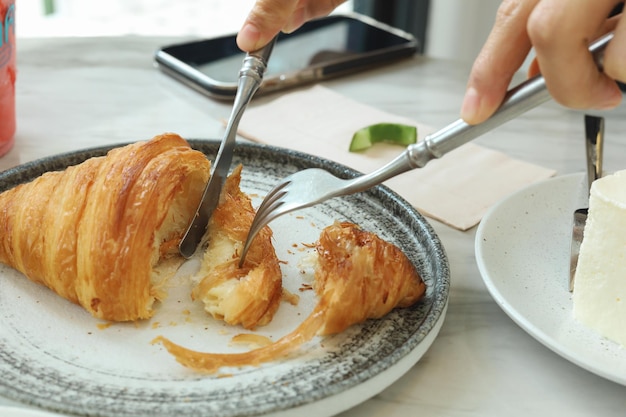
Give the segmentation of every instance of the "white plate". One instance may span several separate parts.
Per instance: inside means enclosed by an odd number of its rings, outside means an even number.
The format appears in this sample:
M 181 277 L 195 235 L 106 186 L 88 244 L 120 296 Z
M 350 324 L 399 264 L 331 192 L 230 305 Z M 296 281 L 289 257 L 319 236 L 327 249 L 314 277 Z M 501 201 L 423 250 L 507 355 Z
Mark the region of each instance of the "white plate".
M 539 341 L 563 357 L 591 372 L 618 383 L 626 385 L 626 350 L 576 321 L 572 314 L 572 294 L 568 291 L 570 247 L 573 215 L 573 210 L 580 207 L 579 198 L 583 176 L 576 174 L 557 177 L 531 186 L 512 195 L 489 210 L 478 227 L 475 244 L 477 263 L 485 283 L 492 296 L 505 312 L 520 326 Z
M 272 225 L 278 256 L 283 261 L 284 283 L 288 290 L 303 297 L 297 307 L 283 303 L 272 323 L 258 331 L 274 340 L 294 329 L 310 312 L 315 302 L 313 291 L 298 292 L 304 279 L 299 262 L 308 252 L 303 243 L 314 243 L 322 228 L 337 220 L 352 221 L 399 245 L 416 266 L 427 284 L 427 296 L 412 308 L 396 310 L 384 318 L 351 328 L 342 334 L 309 344 L 289 359 L 255 368 L 229 369 L 226 377 L 200 375 L 180 366 L 161 346 L 149 343 L 159 334 L 185 346 L 208 352 L 248 350 L 247 346 L 231 345 L 232 336 L 244 330 L 226 326 L 207 317 L 200 307 L 189 300 L 189 291 L 186 287 L 172 288 L 153 319 L 143 323 L 103 325 L 80 308 L 60 298 L 42 286 L 34 284 L 7 266 L 0 270 L 0 395 L 55 411 L 88 416 L 176 416 L 205 415 L 219 416 L 256 415 L 333 415 L 366 400 L 392 383 L 418 361 L 432 343 L 442 324 L 447 304 L 449 285 L 448 262 L 441 243 L 428 223 L 406 202 L 384 187 L 377 187 L 369 192 L 332 200 L 327 203 L 277 219 Z M 312 166 L 322 167 L 342 176 L 356 175 L 345 167 L 303 154 L 265 146 L 240 144 L 237 149 L 234 163 L 243 162 L 242 188 L 258 199 L 281 178 L 301 168 Z M 44 171 L 61 168 L 104 153 L 109 147 L 63 155 L 21 166 L 0 175 L 0 187 L 5 188 L 38 175 Z M 217 141 L 192 141 L 193 145 L 213 158 L 218 148 Z
M 45 411 L 33 410 L 24 408 L 10 407 L 6 407 L 0 406 L 0 416 L 3 417 L 61 417 L 60 415 L 51 413 Z

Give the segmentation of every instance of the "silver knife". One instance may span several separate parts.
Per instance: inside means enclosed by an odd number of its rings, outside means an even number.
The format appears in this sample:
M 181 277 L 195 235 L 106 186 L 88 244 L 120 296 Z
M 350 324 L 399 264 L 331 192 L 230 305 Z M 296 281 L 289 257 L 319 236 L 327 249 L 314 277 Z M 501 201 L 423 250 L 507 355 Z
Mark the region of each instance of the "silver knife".
M 604 139 L 604 120 L 602 117 L 585 115 L 585 141 L 587 180 L 586 188 L 586 198 L 588 201 L 589 195 L 589 191 L 593 182 L 602 176 L 603 149 Z M 570 260 L 570 269 L 569 290 L 573 292 L 574 286 L 574 280 L 581 244 L 584 237 L 584 229 L 588 214 L 588 207 L 574 210 Z
M 215 161 L 213 165 L 210 178 L 206 186 L 198 209 L 179 245 L 179 253 L 186 258 L 190 258 L 201 243 L 206 232 L 208 224 L 213 212 L 217 206 L 223 186 L 231 165 L 233 153 L 236 141 L 236 134 L 239 122 L 250 100 L 261 84 L 267 65 L 270 56 L 277 38 L 276 36 L 269 44 L 259 50 L 246 54 L 239 72 L 238 86 L 231 114 Z

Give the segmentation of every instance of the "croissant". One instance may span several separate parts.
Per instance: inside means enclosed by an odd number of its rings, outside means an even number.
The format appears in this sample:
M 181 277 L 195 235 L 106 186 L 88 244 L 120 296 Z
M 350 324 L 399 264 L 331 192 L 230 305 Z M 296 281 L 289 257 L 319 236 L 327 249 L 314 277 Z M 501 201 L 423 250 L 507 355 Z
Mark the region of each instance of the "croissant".
M 154 302 L 165 297 L 164 285 L 184 260 L 178 254 L 178 244 L 194 214 L 209 176 L 210 163 L 203 153 L 193 150 L 179 135 L 165 134 L 152 139 L 112 150 L 105 157 L 96 157 L 62 171 L 45 173 L 39 178 L 0 194 L 0 261 L 18 270 L 32 280 L 48 287 L 61 296 L 82 306 L 97 318 L 113 321 L 128 321 L 152 317 Z M 200 272 L 191 277 L 196 284 L 191 296 L 203 302 L 207 313 L 230 324 L 251 328 L 267 324 L 273 317 L 280 303 L 282 292 L 282 273 L 271 241 L 272 233 L 268 226 L 264 228 L 253 242 L 243 267 L 238 268 L 239 254 L 255 213 L 249 197 L 239 189 L 242 169 L 240 164 L 227 179 L 217 207 L 208 226 L 207 239 L 211 244 L 203 255 Z
M 256 236 L 241 268 L 238 267 L 241 251 L 255 214 L 250 198 L 240 190 L 240 183 L 242 166 L 238 165 L 226 179 L 219 203 L 212 215 L 207 231 L 209 245 L 203 256 L 200 270 L 192 279 L 197 283 L 192 292 L 192 298 L 203 302 L 206 311 L 214 317 L 232 325 L 241 325 L 245 328 L 250 329 L 267 324 L 271 321 L 282 299 L 282 275 L 279 262 L 272 243 L 272 233 L 269 227 L 264 227 Z
M 46 173 L 34 180 L 0 194 L 0 261 L 16 269 L 33 281 L 45 285 L 61 296 L 83 307 L 96 317 L 113 321 L 127 321 L 147 318 L 152 315 L 154 302 L 163 297 L 162 284 L 175 269 L 169 266 L 173 262 L 178 262 L 177 245 L 196 209 L 209 176 L 210 163 L 203 153 L 191 149 L 185 140 L 175 134 L 164 134 L 146 142 L 140 142 L 111 150 L 106 156 L 92 158 L 62 171 Z
M 223 367 L 255 365 L 284 357 L 317 335 L 337 334 L 352 325 L 373 318 L 380 318 L 396 307 L 408 307 L 422 298 L 425 293 L 426 286 L 412 264 L 399 248 L 374 234 L 363 230 L 354 224 L 337 222 L 323 230 L 316 245 L 318 264 L 316 270 L 314 287 L 319 297 L 318 302 L 311 314 L 292 332 L 272 344 L 248 352 L 231 354 L 198 352 L 183 347 L 164 337 L 158 337 L 153 342 L 162 344 L 181 364 L 198 371 L 213 373 Z

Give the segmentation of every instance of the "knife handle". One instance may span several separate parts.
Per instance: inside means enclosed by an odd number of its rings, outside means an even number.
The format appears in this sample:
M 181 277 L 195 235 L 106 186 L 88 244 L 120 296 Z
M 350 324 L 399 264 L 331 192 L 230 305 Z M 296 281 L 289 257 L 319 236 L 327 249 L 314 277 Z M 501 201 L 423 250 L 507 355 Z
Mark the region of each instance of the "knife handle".
M 602 172 L 604 136 L 604 117 L 585 115 L 585 144 L 587 164 L 587 169 L 588 189 L 590 189 L 593 182 L 594 181 L 602 176 Z
M 210 219 L 219 201 L 220 195 L 231 165 L 236 141 L 236 135 L 239 122 L 250 100 L 261 84 L 271 52 L 277 39 L 277 35 L 263 48 L 246 54 L 239 72 L 238 86 L 233 106 L 220 147 L 211 170 L 211 174 L 202 196 L 201 201 L 196 213 L 179 244 L 179 253 L 186 258 L 190 258 L 202 242 Z
M 252 97 L 261 85 L 264 74 L 266 70 L 268 61 L 278 36 L 276 36 L 265 46 L 255 51 L 246 54 L 239 72 L 238 86 L 232 110 L 226 127 L 225 134 L 217 154 L 215 164 L 211 175 L 216 177 L 223 183 L 229 171 L 232 160 L 232 155 L 235 146 L 237 129 L 241 118 L 246 108 Z

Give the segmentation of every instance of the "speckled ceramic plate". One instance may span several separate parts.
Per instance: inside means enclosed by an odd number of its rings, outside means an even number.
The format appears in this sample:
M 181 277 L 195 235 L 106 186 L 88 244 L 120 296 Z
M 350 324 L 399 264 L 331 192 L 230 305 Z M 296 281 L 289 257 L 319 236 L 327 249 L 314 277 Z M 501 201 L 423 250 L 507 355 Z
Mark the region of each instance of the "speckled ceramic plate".
M 573 210 L 582 206 L 579 199 L 583 185 L 583 175 L 577 174 L 558 177 L 533 185 L 512 195 L 494 207 L 485 215 L 478 228 L 475 242 L 477 263 L 484 280 L 491 294 L 504 311 L 520 326 L 539 341 L 563 357 L 587 370 L 618 383 L 626 385 L 626 351 L 617 344 L 603 338 L 593 331 L 575 320 L 572 313 L 572 294 L 568 291 Z
M 335 414 L 366 400 L 395 381 L 420 359 L 434 340 L 443 322 L 447 305 L 449 286 L 448 262 L 441 243 L 428 223 L 406 202 L 385 187 L 378 187 L 368 192 L 332 200 L 326 203 L 281 217 L 271 224 L 279 257 L 286 262 L 283 266 L 285 288 L 302 297 L 297 307 L 284 302 L 271 324 L 259 330 L 260 334 L 275 340 L 295 328 L 311 310 L 315 302 L 313 291 L 297 291 L 311 275 L 306 269 L 307 243 L 315 242 L 322 228 L 337 220 L 352 221 L 399 245 L 419 270 L 428 288 L 424 299 L 410 308 L 397 310 L 383 318 L 352 327 L 342 334 L 313 341 L 288 358 L 258 367 L 232 369 L 215 376 L 199 375 L 179 365 L 161 346 L 150 343 L 156 335 L 163 335 L 187 347 L 209 352 L 249 350 L 249 346 L 233 344 L 232 337 L 243 331 L 213 321 L 189 300 L 189 289 L 183 285 L 170 287 L 169 295 L 151 320 L 134 324 L 108 324 L 97 321 L 82 309 L 62 299 L 43 287 L 32 283 L 10 268 L 0 268 L 0 395 L 51 410 L 86 416 L 178 416 L 243 416 L 266 415 L 297 416 L 305 415 L 326 416 Z M 254 197 L 255 203 L 282 177 L 306 167 L 322 167 L 344 177 L 356 175 L 354 171 L 339 165 L 300 153 L 252 144 L 239 144 L 236 150 L 235 163 L 243 162 L 242 189 Z M 0 183 L 3 188 L 106 152 L 108 147 L 62 155 L 30 163 L 0 174 Z M 219 145 L 214 141 L 192 141 L 192 145 L 213 158 Z
M 34 410 L 25 408 L 11 407 L 4 407 L 0 406 L 0 416 L 5 417 L 62 417 L 57 414 L 44 411 Z

